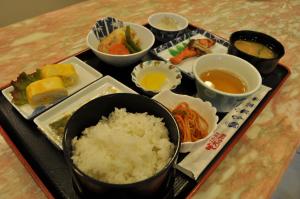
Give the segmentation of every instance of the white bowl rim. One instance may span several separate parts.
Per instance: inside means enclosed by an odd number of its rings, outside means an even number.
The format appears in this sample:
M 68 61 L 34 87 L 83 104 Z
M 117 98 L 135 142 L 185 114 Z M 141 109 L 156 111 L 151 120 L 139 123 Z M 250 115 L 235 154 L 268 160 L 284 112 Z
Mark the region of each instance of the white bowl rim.
M 133 73 L 134 73 L 138 70 L 137 68 L 142 64 L 147 64 L 147 67 L 152 67 L 152 64 L 148 62 L 150 62 L 155 61 L 160 63 L 161 64 L 159 65 L 164 64 L 168 66 L 169 66 L 173 65 L 168 62 L 161 60 L 149 60 L 142 62 L 135 66 L 132 71 L 131 74 L 131 79 L 135 84 L 137 87 L 145 91 L 145 92 L 149 92 L 155 94 L 157 94 L 165 90 L 158 90 L 156 91 L 143 88 L 139 83 L 139 82 L 133 80 Z M 180 75 L 180 79 L 173 84 L 172 85 L 171 90 L 175 89 L 177 86 L 181 84 L 182 75 L 180 71 L 177 66 L 176 68 L 173 64 L 174 68 L 173 70 L 168 70 L 168 73 L 173 73 L 179 75 Z M 140 70 L 140 71 L 146 68 L 144 66 L 144 68 Z
M 245 97 L 250 95 L 254 93 L 261 87 L 262 83 L 262 78 L 260 74 L 256 68 L 250 63 L 243 59 L 233 55 L 221 53 L 213 53 L 211 54 L 206 54 L 201 56 L 194 62 L 193 67 L 193 73 L 196 80 L 204 86 L 210 90 L 222 95 L 232 97 Z M 258 83 L 255 87 L 255 88 L 251 90 L 244 93 L 237 94 L 224 92 L 210 87 L 205 84 L 196 74 L 196 68 L 197 64 L 199 61 L 200 60 L 208 56 L 219 56 L 228 57 L 231 59 L 235 59 L 240 61 L 246 65 L 253 70 L 256 74 L 258 78 Z
M 88 43 L 88 39 L 90 35 L 90 34 L 94 34 L 92 30 L 91 29 L 86 37 L 86 42 L 88 47 L 94 51 L 95 51 L 100 54 L 113 57 L 126 57 L 134 55 L 141 54 L 147 51 L 153 46 L 155 42 L 155 38 L 152 32 L 147 28 L 139 24 L 128 22 L 124 22 L 125 25 L 136 25 L 143 28 L 144 29 L 145 29 L 150 33 L 151 37 L 151 41 L 152 41 L 150 45 L 146 48 L 141 50 L 141 51 L 135 53 L 124 55 L 117 55 L 101 52 L 97 49 L 96 49 L 90 45 L 89 41 Z
M 188 27 L 189 22 L 188 22 L 187 18 L 186 18 L 183 16 L 175 13 L 169 12 L 157 12 L 152 14 L 148 17 L 148 21 L 149 25 L 159 30 L 169 32 L 175 32 L 183 30 Z M 160 28 L 152 24 L 151 20 L 154 16 L 158 15 L 167 15 L 172 16 L 172 15 L 182 19 L 185 21 L 185 25 L 181 28 L 176 29 L 172 30 L 168 30 L 166 29 Z

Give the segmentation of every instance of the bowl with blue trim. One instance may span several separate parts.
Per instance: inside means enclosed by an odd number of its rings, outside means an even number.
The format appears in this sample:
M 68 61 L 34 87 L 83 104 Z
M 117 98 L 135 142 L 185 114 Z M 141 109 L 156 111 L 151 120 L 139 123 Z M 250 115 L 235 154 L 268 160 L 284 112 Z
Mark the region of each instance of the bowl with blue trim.
M 148 22 L 150 26 L 150 30 L 154 33 L 155 37 L 158 41 L 165 42 L 169 41 L 180 36 L 180 35 L 184 33 L 185 30 L 188 26 L 188 20 L 184 17 L 178 14 L 169 12 L 160 12 L 149 15 Z
M 108 64 L 117 67 L 126 67 L 141 60 L 147 53 L 153 45 L 155 41 L 154 35 L 150 30 L 143 26 L 135 23 L 128 22 L 124 22 L 115 18 L 111 17 L 106 17 L 97 21 L 88 34 L 86 40 L 88 46 L 99 59 Z M 137 47 L 138 49 L 132 48 Z
M 207 54 L 200 57 L 196 60 L 193 66 L 193 74 L 194 74 L 197 93 L 196 95 L 200 98 L 205 101 L 209 101 L 219 112 L 228 112 L 237 106 L 244 100 L 248 97 L 255 93 L 261 87 L 262 83 L 262 78 L 259 72 L 253 65 L 246 61 L 241 58 L 237 57 L 233 55 L 216 53 L 214 54 Z M 205 73 L 210 75 L 208 76 L 213 76 L 214 70 L 221 71 L 234 77 L 244 84 L 245 88 L 244 92 L 232 92 L 227 89 L 226 90 L 218 88 L 218 84 L 232 88 L 234 80 L 227 78 L 223 75 L 223 79 L 218 79 L 219 84 L 215 81 L 202 79 L 202 75 Z

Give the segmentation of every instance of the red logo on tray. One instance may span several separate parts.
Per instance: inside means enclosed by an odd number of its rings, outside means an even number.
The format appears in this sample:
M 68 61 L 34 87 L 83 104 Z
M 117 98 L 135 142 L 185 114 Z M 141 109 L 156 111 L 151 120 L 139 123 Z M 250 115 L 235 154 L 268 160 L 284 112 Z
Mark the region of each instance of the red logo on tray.
M 226 136 L 224 133 L 221 133 L 217 132 L 209 139 L 209 143 L 206 145 L 206 149 L 209 150 L 216 150 L 222 142 Z

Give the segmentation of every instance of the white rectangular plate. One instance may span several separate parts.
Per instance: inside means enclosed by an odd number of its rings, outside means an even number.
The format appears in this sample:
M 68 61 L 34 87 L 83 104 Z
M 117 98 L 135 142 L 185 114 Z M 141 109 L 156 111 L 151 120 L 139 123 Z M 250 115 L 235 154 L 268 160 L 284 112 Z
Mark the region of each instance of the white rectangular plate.
M 214 46 L 210 48 L 213 54 L 214 53 L 227 53 L 227 51 L 229 44 L 226 40 L 215 35 L 214 34 L 199 28 L 199 29 L 194 30 L 186 33 L 179 37 L 173 40 L 159 46 L 150 51 L 152 52 L 152 53 L 166 61 L 170 61 L 169 60 L 172 56 L 173 55 L 169 52 L 177 49 L 175 48 L 179 47 L 183 46 L 183 42 L 187 44 L 190 39 L 210 38 L 211 39 L 215 40 L 216 42 Z M 191 78 L 195 78 L 192 72 L 192 68 L 194 63 L 197 58 L 198 57 L 194 57 L 183 60 L 180 64 L 176 65 L 180 70 Z
M 62 149 L 62 135 L 59 136 L 50 126 L 51 123 L 57 121 L 65 116 L 73 113 L 82 106 L 93 99 L 97 98 L 97 97 L 109 94 L 116 93 L 136 93 L 136 92 L 109 76 L 106 76 L 86 87 L 70 97 L 58 104 L 46 111 L 34 119 L 34 122 L 38 127 L 46 136 L 52 143 L 60 149 Z
M 76 71 L 78 75 L 78 82 L 74 85 L 70 87 L 67 88 L 68 93 L 68 97 L 69 96 L 88 85 L 98 79 L 102 77 L 103 75 L 84 62 L 79 59 L 75 57 L 71 57 L 59 63 L 68 63 L 73 64 Z M 27 119 L 31 119 L 35 117 L 44 111 L 48 109 L 61 100 L 49 105 L 35 108 L 28 104 L 23 105 L 19 106 L 15 105 L 12 101 L 12 97 L 11 92 L 15 89 L 11 86 L 1 91 L 5 97 L 14 107 L 23 117 Z

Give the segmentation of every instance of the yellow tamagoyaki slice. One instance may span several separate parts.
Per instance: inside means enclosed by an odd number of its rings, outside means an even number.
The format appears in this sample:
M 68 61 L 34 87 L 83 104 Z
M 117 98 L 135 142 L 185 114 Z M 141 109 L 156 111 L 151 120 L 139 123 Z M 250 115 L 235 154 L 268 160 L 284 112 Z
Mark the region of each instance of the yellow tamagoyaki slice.
M 33 82 L 26 87 L 26 93 L 27 99 L 29 104 L 35 107 L 43 105 L 50 104 L 68 95 L 68 93 L 61 78 L 60 78 L 56 76 L 55 77 L 51 77 L 43 79 Z
M 60 77 L 64 83 L 65 86 L 68 87 L 73 85 L 77 82 L 78 78 L 78 76 L 75 69 L 74 68 L 73 64 L 48 64 L 50 65 L 45 65 L 45 66 L 41 68 L 41 74 L 42 78 L 46 78 L 56 76 Z

